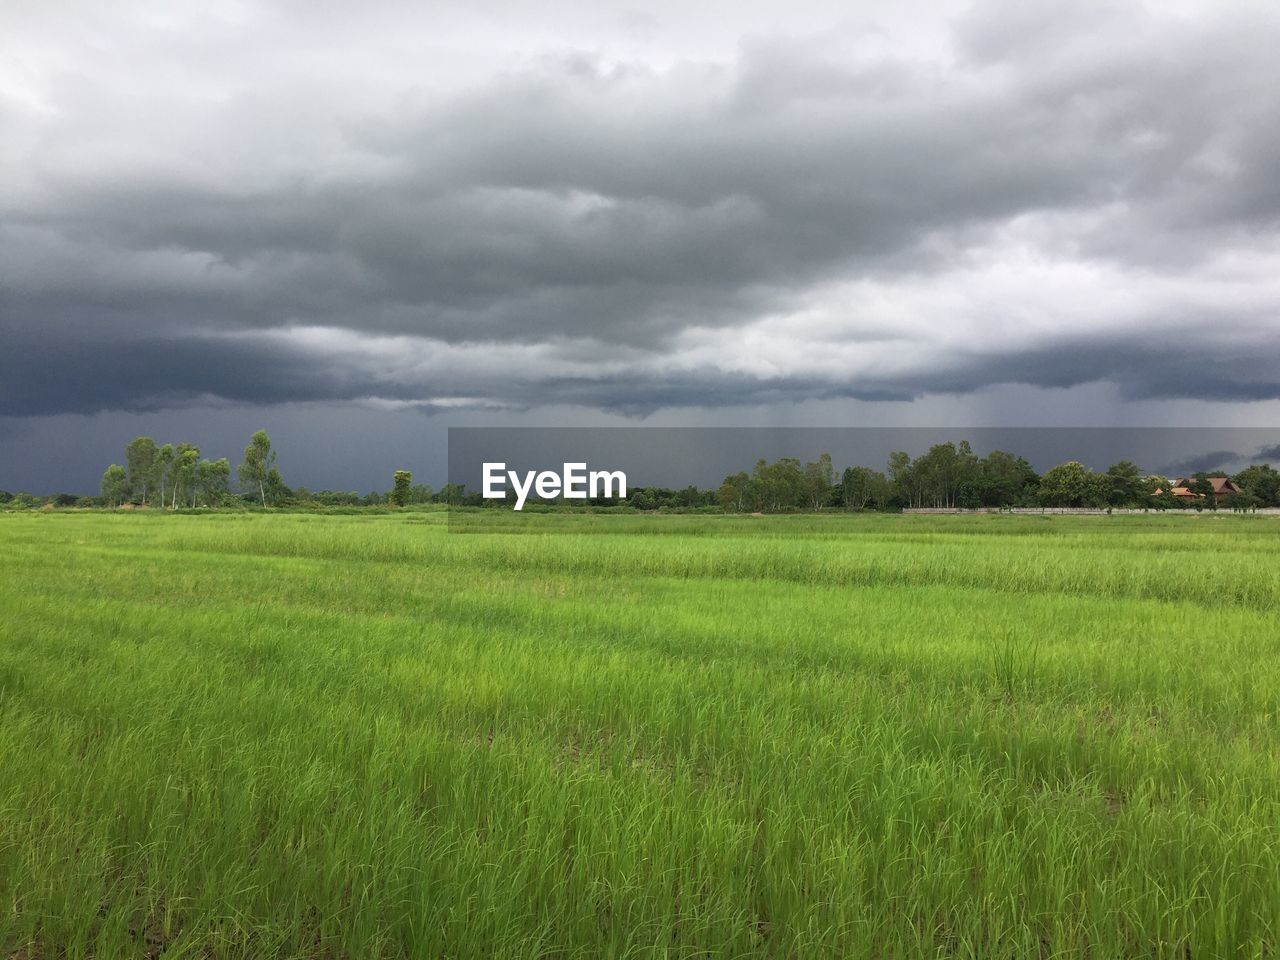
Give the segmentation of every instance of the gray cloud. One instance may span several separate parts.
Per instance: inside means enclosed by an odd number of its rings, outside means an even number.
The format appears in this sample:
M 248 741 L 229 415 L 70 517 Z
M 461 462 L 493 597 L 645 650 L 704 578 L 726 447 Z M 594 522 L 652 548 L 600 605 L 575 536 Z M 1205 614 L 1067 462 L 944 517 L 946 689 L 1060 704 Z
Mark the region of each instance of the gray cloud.
M 1263 8 L 1208 5 L 1177 18 L 1135 4 L 995 4 L 908 30 L 892 22 L 841 24 L 830 10 L 796 15 L 806 29 L 776 38 L 736 37 L 728 49 L 669 10 L 649 22 L 595 20 L 562 45 L 529 20 L 481 40 L 473 64 L 443 50 L 433 71 L 394 44 L 472 38 L 473 23 L 430 24 L 375 5 L 357 22 L 332 11 L 217 19 L 198 41 L 157 35 L 124 8 L 110 27 L 119 61 L 36 16 L 14 40 L 32 43 L 30 74 L 0 75 L 0 122 L 16 134 L 0 154 L 8 188 L 0 199 L 0 416 L 159 409 L 208 403 L 378 402 L 436 409 L 557 403 L 642 415 L 660 409 L 843 399 L 898 402 L 1008 383 L 1055 389 L 1108 381 L 1127 399 L 1194 398 L 1240 404 L 1280 398 L 1280 192 L 1279 73 L 1273 56 L 1280 18 Z M 633 40 L 654 31 L 672 49 L 680 26 L 692 48 L 664 58 Z M 385 57 L 349 53 L 351 30 L 376 31 Z
M 1180 473 L 1184 474 L 1222 470 L 1235 472 L 1250 464 L 1267 463 L 1280 463 L 1280 444 L 1270 444 L 1256 448 L 1252 455 L 1228 450 L 1219 450 L 1177 459 L 1164 470 L 1170 474 Z M 1237 432 L 1229 429 L 1217 431 L 1217 435 L 1225 439 Z M 1187 435 L 1192 436 L 1198 431 L 1190 430 Z
M 1200 472 L 1223 471 L 1234 472 L 1234 465 L 1239 464 L 1243 459 L 1240 454 L 1232 451 L 1219 450 L 1191 456 L 1181 459 L 1168 465 L 1164 472 L 1171 476 L 1178 475 L 1184 476 Z

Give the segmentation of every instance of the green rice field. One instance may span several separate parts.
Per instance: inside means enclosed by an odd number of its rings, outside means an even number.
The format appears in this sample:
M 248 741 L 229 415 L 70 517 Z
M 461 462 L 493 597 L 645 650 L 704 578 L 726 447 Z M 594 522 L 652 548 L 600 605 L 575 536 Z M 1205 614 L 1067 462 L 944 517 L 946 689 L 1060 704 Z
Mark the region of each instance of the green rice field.
M 0 514 L 0 960 L 175 958 L 1256 958 L 1280 956 L 1280 519 L 1258 517 L 534 516 L 451 533 L 443 513 L 377 515 L 104 513 Z

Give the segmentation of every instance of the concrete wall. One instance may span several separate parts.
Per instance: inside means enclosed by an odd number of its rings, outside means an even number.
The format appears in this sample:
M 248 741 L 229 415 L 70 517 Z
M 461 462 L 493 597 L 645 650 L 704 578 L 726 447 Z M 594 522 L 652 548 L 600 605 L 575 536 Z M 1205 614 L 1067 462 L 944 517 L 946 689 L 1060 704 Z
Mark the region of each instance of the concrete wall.
M 981 514 L 1051 515 L 1149 515 L 1186 516 L 1190 517 L 1234 515 L 1232 511 L 1224 509 L 1216 511 L 1196 511 L 1192 509 L 1176 509 L 1164 511 L 1122 508 L 1114 508 L 1110 510 L 1094 508 L 1044 507 L 1016 507 L 1014 508 L 909 508 L 902 512 L 909 514 L 932 515 Z M 1261 508 L 1250 513 L 1260 515 L 1280 516 L 1280 508 Z

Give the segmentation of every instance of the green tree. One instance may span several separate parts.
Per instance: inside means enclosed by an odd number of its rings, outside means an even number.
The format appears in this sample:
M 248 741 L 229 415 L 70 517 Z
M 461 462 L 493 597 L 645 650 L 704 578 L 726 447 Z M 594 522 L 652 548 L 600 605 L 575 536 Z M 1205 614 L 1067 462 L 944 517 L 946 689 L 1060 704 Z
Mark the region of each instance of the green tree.
M 915 482 L 917 504 L 946 508 L 957 507 L 962 489 L 972 488 L 978 475 L 978 460 L 973 454 L 968 441 L 963 441 L 957 446 L 949 442 L 934 445 L 924 455 L 913 462 L 911 469 Z
M 160 494 L 160 502 L 163 508 L 166 504 L 166 486 L 172 483 L 173 466 L 175 459 L 175 451 L 172 444 L 166 443 L 158 449 L 156 459 L 156 479 Z
M 1039 486 L 1039 477 L 1025 459 L 1004 451 L 995 450 L 979 461 L 967 488 L 964 506 L 1005 507 L 1027 502 Z
M 726 512 L 743 512 L 751 502 L 751 481 L 749 475 L 744 471 L 727 476 L 716 492 L 716 499 Z
M 126 447 L 126 471 L 131 496 L 139 501 L 142 505 L 146 505 L 148 494 L 155 481 L 158 448 L 153 438 L 140 436 L 131 441 Z
M 397 507 L 403 507 L 408 504 L 412 485 L 412 473 L 408 470 L 401 469 L 394 472 L 393 479 L 393 488 L 391 492 L 391 500 Z
M 774 512 L 799 506 L 804 502 L 804 473 L 800 461 L 795 458 L 780 458 L 770 465 L 765 459 L 760 459 L 753 470 L 751 482 L 753 505 L 760 509 Z
M 841 502 L 846 510 L 864 510 L 873 505 L 881 507 L 887 498 L 889 485 L 884 474 L 866 467 L 856 466 L 846 468 L 842 475 L 840 490 Z
M 272 466 L 268 472 L 265 485 L 266 501 L 269 505 L 276 506 L 285 505 L 294 501 L 294 495 L 292 489 L 285 484 L 278 468 Z
M 229 493 L 231 468 L 229 462 L 225 457 L 214 461 L 201 460 L 197 466 L 196 477 L 196 495 L 206 506 L 215 507 L 223 505 Z
M 806 463 L 803 468 L 802 487 L 807 505 L 815 511 L 819 511 L 828 503 L 834 483 L 834 469 L 831 455 L 825 452 L 819 455 L 818 460 Z
M 465 484 L 451 483 L 446 483 L 441 489 L 439 496 L 439 501 L 451 505 L 460 505 L 465 495 Z
M 1108 468 L 1106 472 L 1107 494 L 1107 502 L 1111 507 L 1139 507 L 1148 505 L 1150 494 L 1146 480 L 1140 469 L 1130 461 L 1122 460 Z
M 638 488 L 630 491 L 627 500 L 628 504 L 634 509 L 644 511 L 656 509 L 657 503 L 648 488 Z
M 1257 509 L 1259 503 L 1257 497 L 1246 491 L 1231 493 L 1223 497 L 1221 506 L 1236 512 L 1248 512 Z
M 110 507 L 116 507 L 123 503 L 128 498 L 129 490 L 129 479 L 125 467 L 117 464 L 112 464 L 105 471 L 100 482 L 100 494 L 105 504 Z
M 1280 506 L 1280 472 L 1269 464 L 1255 464 L 1238 473 L 1231 478 L 1235 484 L 1255 498 L 1259 506 L 1270 507 Z
M 1051 469 L 1041 478 L 1038 494 L 1040 502 L 1046 506 L 1063 507 L 1099 507 L 1106 506 L 1109 484 L 1106 474 L 1096 474 L 1077 461 L 1069 461 Z
M 703 501 L 703 496 L 701 491 L 694 485 L 690 484 L 679 491 L 678 496 L 681 505 L 687 508 L 693 508 L 701 505 Z
M 186 503 L 189 497 L 194 499 L 200 454 L 199 448 L 189 443 L 179 443 L 176 448 L 172 472 L 172 505 L 175 510 L 180 502 Z
M 901 503 L 911 507 L 919 506 L 917 494 L 915 473 L 910 456 L 904 451 L 895 451 L 890 454 L 888 462 L 887 471 L 893 494 L 897 496 Z
M 753 508 L 759 513 L 774 508 L 773 492 L 774 493 L 769 464 L 765 458 L 760 458 L 752 469 L 750 480 L 751 499 Z
M 244 450 L 244 460 L 238 468 L 238 475 L 241 483 L 258 491 L 262 506 L 267 506 L 267 486 L 277 456 L 266 430 L 258 430 L 252 435 L 251 440 Z

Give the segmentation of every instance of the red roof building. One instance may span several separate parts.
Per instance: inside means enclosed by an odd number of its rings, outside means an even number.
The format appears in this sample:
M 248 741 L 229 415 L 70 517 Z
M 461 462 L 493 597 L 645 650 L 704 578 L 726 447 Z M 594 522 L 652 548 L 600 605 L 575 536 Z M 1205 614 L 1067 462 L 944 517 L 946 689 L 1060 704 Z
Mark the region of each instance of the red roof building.
M 1211 483 L 1215 502 L 1229 495 L 1242 492 L 1241 488 L 1227 477 L 1223 476 L 1214 476 L 1205 478 Z M 1195 482 L 1195 478 L 1180 478 L 1175 480 L 1170 491 L 1174 497 L 1189 502 L 1199 499 L 1201 495 L 1192 491 L 1191 486 Z M 1156 490 L 1157 495 L 1162 491 Z

